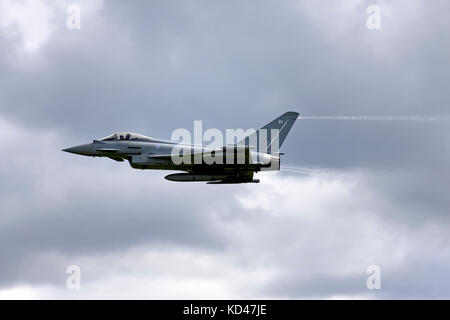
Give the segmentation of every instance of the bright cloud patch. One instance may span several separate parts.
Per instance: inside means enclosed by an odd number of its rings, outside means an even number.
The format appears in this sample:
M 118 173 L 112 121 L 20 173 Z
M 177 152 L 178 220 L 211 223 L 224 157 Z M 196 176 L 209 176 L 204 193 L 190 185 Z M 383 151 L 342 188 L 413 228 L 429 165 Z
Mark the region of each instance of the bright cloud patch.
M 23 1 L 5 0 L 0 3 L 0 15 L 1 27 L 8 37 L 15 37 L 20 38 L 24 49 L 27 51 L 35 51 L 43 44 L 47 42 L 54 27 L 52 26 L 51 21 L 53 13 L 49 2 L 40 0 L 29 0 Z
M 21 44 L 21 48 L 26 52 L 31 53 L 35 52 L 51 39 L 52 34 L 58 29 L 62 29 L 66 28 L 65 22 L 69 17 L 67 10 L 70 5 L 76 5 L 81 9 L 83 19 L 89 18 L 101 8 L 103 4 L 103 0 L 88 1 L 84 0 L 74 1 L 76 2 L 66 0 L 62 1 L 46 0 L 25 0 L 21 1 L 13 0 L 2 0 L 0 3 L 0 27 L 6 37 L 12 39 L 16 40 Z

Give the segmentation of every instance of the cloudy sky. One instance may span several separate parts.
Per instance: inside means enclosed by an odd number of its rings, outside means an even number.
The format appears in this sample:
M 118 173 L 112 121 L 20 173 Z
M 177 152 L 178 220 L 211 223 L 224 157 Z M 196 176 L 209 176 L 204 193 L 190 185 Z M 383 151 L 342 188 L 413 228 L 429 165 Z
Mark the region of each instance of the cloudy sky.
M 0 184 L 0 298 L 291 298 L 369 298 L 450 298 L 450 194 L 450 121 L 450 72 L 449 2 L 445 0 L 357 0 L 311 1 L 292 0 L 224 1 L 184 0 L 176 1 L 0 0 Z M 366 121 L 298 120 L 283 146 L 282 172 L 257 174 L 261 184 L 227 185 L 185 184 L 166 181 L 163 172 L 134 170 L 126 163 L 77 156 L 59 151 L 63 148 L 91 141 L 117 131 L 131 131 L 167 140 L 175 128 L 192 129 L 194 120 L 202 120 L 204 128 L 257 128 L 290 109 L 306 116 L 357 116 L 434 117 L 440 121 Z M 378 5 L 381 11 L 381 30 L 369 30 L 366 25 L 368 5 Z M 381 290 L 367 290 L 367 269 L 372 264 L 381 268 Z M 69 290 L 66 286 L 68 265 L 81 267 L 81 289 Z M 67 29 L 68 5 L 77 5 L 81 10 L 81 30 Z

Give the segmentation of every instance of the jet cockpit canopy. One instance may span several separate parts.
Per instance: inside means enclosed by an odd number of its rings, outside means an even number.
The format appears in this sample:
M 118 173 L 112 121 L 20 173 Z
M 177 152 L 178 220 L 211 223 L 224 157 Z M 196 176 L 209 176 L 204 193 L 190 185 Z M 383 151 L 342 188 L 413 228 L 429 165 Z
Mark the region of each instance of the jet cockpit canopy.
M 121 133 L 116 133 L 100 139 L 100 141 L 114 141 L 131 140 L 149 141 L 153 140 L 149 137 L 142 135 L 133 133 L 123 132 L 119 132 Z

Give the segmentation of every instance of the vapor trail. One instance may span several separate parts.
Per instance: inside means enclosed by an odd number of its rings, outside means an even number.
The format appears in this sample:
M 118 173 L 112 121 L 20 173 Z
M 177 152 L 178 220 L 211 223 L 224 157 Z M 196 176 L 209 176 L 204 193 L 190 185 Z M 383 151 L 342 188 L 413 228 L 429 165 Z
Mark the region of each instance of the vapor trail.
M 293 166 L 288 166 L 282 165 L 281 170 L 293 173 L 304 175 L 319 175 L 324 173 L 324 171 L 320 169 L 316 168 L 301 167 Z
M 395 121 L 418 122 L 450 122 L 450 116 L 370 116 L 364 115 L 362 116 L 301 116 L 297 119 L 304 120 L 338 120 L 359 121 Z

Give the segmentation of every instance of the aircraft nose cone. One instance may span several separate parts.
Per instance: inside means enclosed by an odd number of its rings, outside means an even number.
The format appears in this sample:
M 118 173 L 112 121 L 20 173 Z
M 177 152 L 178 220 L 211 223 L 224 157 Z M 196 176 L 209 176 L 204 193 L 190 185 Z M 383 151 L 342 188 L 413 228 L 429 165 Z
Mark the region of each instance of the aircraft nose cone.
M 91 156 L 93 156 L 92 144 L 82 144 L 84 145 L 73 146 L 75 147 L 68 148 L 61 150 L 63 151 L 80 155 Z

